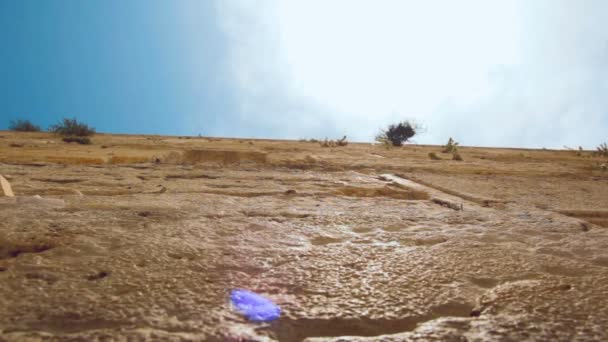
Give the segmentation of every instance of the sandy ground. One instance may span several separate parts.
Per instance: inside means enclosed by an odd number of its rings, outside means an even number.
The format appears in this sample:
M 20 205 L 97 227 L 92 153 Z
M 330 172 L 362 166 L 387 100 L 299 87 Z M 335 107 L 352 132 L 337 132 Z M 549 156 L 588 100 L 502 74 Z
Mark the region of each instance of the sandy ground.
M 147 136 L 96 135 L 91 146 L 65 144 L 52 135 L 0 132 L 0 172 L 11 184 L 16 197 L 0 197 L 0 340 L 96 340 L 325 341 L 517 341 L 526 340 L 569 341 L 608 340 L 608 173 L 599 166 L 604 161 L 585 152 L 470 148 L 461 148 L 462 162 L 453 161 L 436 146 L 412 146 L 390 149 L 367 144 L 351 144 L 345 147 L 325 148 L 311 142 Z M 231 308 L 227 295 L 235 288 L 251 289 L 274 300 L 283 310 L 281 318 L 271 323 L 250 323 Z M 430 160 L 427 153 L 436 152 L 443 160 Z

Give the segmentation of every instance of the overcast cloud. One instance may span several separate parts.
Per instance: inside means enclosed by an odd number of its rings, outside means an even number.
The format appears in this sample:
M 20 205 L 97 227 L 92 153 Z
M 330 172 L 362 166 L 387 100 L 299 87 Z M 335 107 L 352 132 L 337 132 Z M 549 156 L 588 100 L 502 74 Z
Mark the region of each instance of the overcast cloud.
M 390 1 L 315 0 L 303 1 L 243 1 L 219 1 L 218 14 L 222 29 L 227 33 L 230 56 L 229 64 L 231 75 L 238 86 L 239 118 L 261 135 L 296 138 L 347 135 L 355 140 L 370 141 L 379 128 L 399 119 L 414 119 L 427 127 L 427 133 L 417 138 L 419 143 L 443 143 L 450 135 L 467 145 L 541 147 L 583 146 L 589 149 L 608 139 L 608 76 L 608 3 L 600 0 L 514 1 Z

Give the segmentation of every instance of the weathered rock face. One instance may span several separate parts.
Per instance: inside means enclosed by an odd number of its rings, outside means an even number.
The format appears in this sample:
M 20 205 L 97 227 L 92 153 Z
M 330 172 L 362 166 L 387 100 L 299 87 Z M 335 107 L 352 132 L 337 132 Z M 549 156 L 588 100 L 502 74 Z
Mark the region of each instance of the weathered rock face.
M 0 164 L 0 174 L 9 175 L 16 198 L 0 197 L 0 340 L 44 339 L 59 340 L 122 339 L 298 341 L 509 340 L 607 340 L 608 336 L 608 231 L 602 226 L 606 207 L 606 179 L 601 173 L 545 176 L 562 183 L 547 182 L 535 174 L 486 176 L 453 169 L 413 158 L 413 169 L 391 169 L 386 160 L 404 160 L 394 151 L 376 150 L 385 157 L 356 158 L 373 147 L 352 145 L 333 151 L 314 146 L 315 165 L 303 165 L 304 156 L 287 149 L 313 149 L 307 145 L 294 143 L 283 150 L 269 142 L 263 162 L 253 160 L 189 165 L 160 163 L 84 165 L 61 165 L 21 159 Z M 270 298 L 282 308 L 282 318 L 271 323 L 249 323 L 229 306 L 228 295 L 235 288 L 249 289 Z M 474 158 L 461 151 L 469 168 L 508 172 L 510 168 Z M 536 159 L 534 165 L 512 164 L 512 170 L 540 168 Z M 577 207 L 568 195 L 581 198 Z M 185 150 L 202 149 L 185 144 Z M 94 151 L 89 158 L 101 158 Z

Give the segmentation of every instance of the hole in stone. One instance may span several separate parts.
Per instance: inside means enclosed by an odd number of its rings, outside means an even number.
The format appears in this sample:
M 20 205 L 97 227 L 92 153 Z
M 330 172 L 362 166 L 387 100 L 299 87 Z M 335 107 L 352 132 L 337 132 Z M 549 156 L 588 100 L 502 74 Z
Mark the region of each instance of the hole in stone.
M 138 212 L 138 216 L 143 217 L 148 217 L 152 215 L 152 212 L 148 211 L 140 211 L 142 212 Z
M 14 258 L 24 253 L 40 253 L 53 248 L 55 246 L 45 243 L 38 243 L 40 244 L 27 245 L 23 245 L 13 246 L 9 247 L 7 252 L 3 256 L 1 253 L 2 249 L 0 245 L 0 259 L 4 258 L 8 256 L 10 258 Z
M 471 311 L 470 316 L 473 317 L 479 317 L 481 314 L 481 310 L 479 309 L 475 309 Z
M 90 281 L 99 280 L 109 276 L 109 272 L 103 271 L 101 271 L 95 274 L 85 277 Z

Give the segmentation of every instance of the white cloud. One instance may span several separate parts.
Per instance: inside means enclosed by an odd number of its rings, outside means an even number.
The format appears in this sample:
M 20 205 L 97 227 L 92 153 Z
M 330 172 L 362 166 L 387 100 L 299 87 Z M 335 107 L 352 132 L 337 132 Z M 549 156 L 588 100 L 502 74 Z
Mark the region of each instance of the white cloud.
M 231 135 L 280 138 L 302 138 L 334 136 L 340 133 L 333 125 L 331 111 L 317 103 L 316 99 L 306 97 L 293 89 L 289 71 L 280 44 L 280 34 L 276 1 L 269 0 L 251 1 L 241 0 L 219 1 L 218 6 L 219 16 L 222 20 L 223 29 L 228 35 L 231 52 L 228 63 L 238 91 L 239 111 L 234 119 L 239 121 L 219 135 Z M 232 129 L 238 126 L 241 132 L 236 132 Z
M 343 132 L 358 140 L 370 140 L 379 128 L 390 122 L 413 117 L 428 127 L 428 132 L 419 142 L 442 143 L 451 135 L 466 144 L 503 146 L 560 147 L 565 144 L 591 147 L 606 139 L 608 105 L 602 97 L 607 94 L 608 30 L 604 29 L 608 13 L 608 5 L 601 1 L 547 1 L 432 0 L 420 1 L 392 0 L 365 1 L 349 0 L 279 0 L 220 2 L 220 12 L 231 38 L 234 55 L 231 64 L 240 87 L 243 121 L 253 121 L 260 128 L 271 128 L 290 137 L 339 134 Z M 277 136 L 276 131 L 259 134 Z

